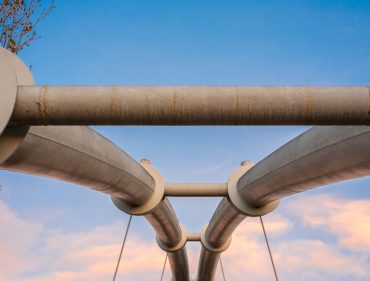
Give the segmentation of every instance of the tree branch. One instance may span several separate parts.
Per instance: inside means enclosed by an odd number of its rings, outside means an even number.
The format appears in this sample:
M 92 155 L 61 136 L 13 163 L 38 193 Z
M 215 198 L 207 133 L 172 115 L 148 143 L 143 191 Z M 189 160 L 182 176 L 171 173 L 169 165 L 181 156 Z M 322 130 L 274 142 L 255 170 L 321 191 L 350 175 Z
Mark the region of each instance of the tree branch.
M 0 45 L 15 53 L 17 53 L 25 47 L 30 45 L 32 41 L 36 40 L 40 38 L 36 31 L 36 27 L 39 23 L 41 21 L 50 14 L 55 7 L 55 0 L 51 0 L 49 4 L 46 8 L 42 8 L 42 0 L 31 0 L 27 1 L 23 0 L 3 0 L 0 4 L 0 22 L 1 28 L 0 41 Z

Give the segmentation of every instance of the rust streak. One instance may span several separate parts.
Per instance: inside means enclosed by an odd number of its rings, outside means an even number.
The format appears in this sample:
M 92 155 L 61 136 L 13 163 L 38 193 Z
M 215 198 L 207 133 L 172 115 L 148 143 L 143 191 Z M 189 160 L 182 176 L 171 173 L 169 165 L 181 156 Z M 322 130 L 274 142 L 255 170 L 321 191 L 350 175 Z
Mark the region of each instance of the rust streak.
M 173 110 L 176 111 L 177 103 L 177 92 L 175 87 L 174 86 L 173 95 Z
M 235 110 L 238 111 L 239 111 L 240 104 L 239 103 L 239 92 L 238 87 L 235 87 L 236 91 L 236 106 Z
M 40 118 L 41 119 L 43 124 L 46 124 L 47 119 L 48 115 L 48 87 L 46 86 L 42 86 L 40 91 L 39 93 L 37 105 L 38 111 Z
M 117 87 L 113 87 L 112 90 L 110 105 L 110 109 L 112 116 L 116 116 L 115 115 L 118 111 L 119 107 L 118 96 L 118 89 Z
M 311 117 L 313 110 L 313 102 L 309 87 L 305 87 L 305 117 Z

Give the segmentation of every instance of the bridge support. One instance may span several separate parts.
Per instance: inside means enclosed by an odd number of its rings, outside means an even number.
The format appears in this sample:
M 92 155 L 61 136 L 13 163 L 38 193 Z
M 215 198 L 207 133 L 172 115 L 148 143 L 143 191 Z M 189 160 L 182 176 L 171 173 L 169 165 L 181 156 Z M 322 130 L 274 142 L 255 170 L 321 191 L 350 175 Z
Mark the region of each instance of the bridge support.
M 186 125 L 336 125 L 370 125 L 369 107 L 370 93 L 369 87 L 255 87 L 233 86 L 225 87 L 199 86 L 160 86 L 135 87 L 127 86 L 114 87 L 110 86 L 19 86 L 17 90 L 17 99 L 10 123 L 14 125 Z

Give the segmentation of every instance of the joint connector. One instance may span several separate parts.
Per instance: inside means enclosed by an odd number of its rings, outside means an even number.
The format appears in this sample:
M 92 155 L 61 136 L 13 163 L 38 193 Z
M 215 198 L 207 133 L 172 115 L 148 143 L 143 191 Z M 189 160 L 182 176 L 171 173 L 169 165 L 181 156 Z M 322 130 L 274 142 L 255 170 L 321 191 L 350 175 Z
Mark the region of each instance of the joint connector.
M 128 214 L 135 215 L 145 215 L 150 213 L 154 211 L 160 204 L 164 198 L 164 184 L 165 180 L 158 170 L 154 168 L 149 160 L 143 159 L 145 160 L 141 160 L 141 164 L 153 178 L 155 182 L 155 188 L 153 194 L 148 201 L 141 205 L 137 206 L 133 206 L 128 204 L 121 199 L 116 197 L 110 196 L 115 206 L 122 211 Z
M 226 250 L 227 250 L 230 245 L 232 240 L 232 236 L 231 236 L 226 240 L 224 244 L 218 247 L 214 247 L 207 241 L 206 234 L 207 229 L 208 225 L 204 226 L 201 232 L 201 243 L 203 247 L 209 251 L 216 253 L 220 253 Z
M 0 113 L 0 137 L 8 124 L 10 119 L 12 115 L 14 109 L 17 96 L 17 92 L 18 86 L 25 85 L 33 85 L 34 83 L 31 72 L 25 64 L 16 55 L 5 49 L 0 47 Z
M 201 233 L 187 233 L 187 241 L 193 242 L 195 241 L 200 242 L 201 240 Z
M 181 231 L 181 239 L 177 244 L 173 246 L 169 246 L 164 243 L 157 238 L 159 237 L 156 237 L 156 240 L 158 245 L 162 250 L 167 252 L 170 253 L 176 252 L 184 247 L 187 241 L 187 233 L 185 229 L 182 225 L 180 225 Z
M 228 188 L 228 197 L 232 205 L 244 215 L 252 217 L 256 217 L 265 215 L 270 213 L 278 207 L 280 203 L 280 200 L 277 200 L 258 208 L 251 206 L 241 198 L 239 192 L 238 194 L 237 185 L 238 181 L 247 171 L 253 167 L 253 163 L 250 161 L 243 161 L 240 166 L 230 177 L 227 182 Z

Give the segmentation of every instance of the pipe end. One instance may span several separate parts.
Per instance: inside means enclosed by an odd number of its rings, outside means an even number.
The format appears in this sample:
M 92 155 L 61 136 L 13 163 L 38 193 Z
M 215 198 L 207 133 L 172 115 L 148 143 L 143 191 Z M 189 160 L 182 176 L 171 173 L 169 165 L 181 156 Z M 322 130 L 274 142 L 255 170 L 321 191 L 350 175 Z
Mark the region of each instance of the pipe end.
M 137 206 L 132 206 L 128 204 L 121 199 L 112 196 L 111 198 L 115 206 L 122 211 L 128 214 L 135 215 L 145 215 L 150 213 L 158 207 L 164 198 L 164 180 L 163 176 L 159 172 L 159 171 L 152 166 L 150 160 L 144 159 L 140 161 L 142 165 L 145 169 L 153 178 L 155 182 L 155 188 L 153 194 L 148 201 L 141 205 Z
M 17 93 L 17 87 L 18 85 L 16 72 L 12 63 L 9 57 L 8 51 L 0 47 L 0 86 L 1 84 L 0 91 L 0 136 L 4 130 L 7 126 L 12 114 L 15 104 Z
M 239 180 L 247 171 L 253 167 L 253 163 L 247 160 L 242 162 L 240 167 L 232 174 L 228 180 L 227 184 L 228 188 L 228 198 L 232 205 L 242 214 L 246 216 L 255 217 L 266 215 L 276 209 L 280 205 L 280 200 L 277 200 L 263 206 L 259 207 L 255 207 L 250 205 L 241 198 L 237 188 L 237 184 Z

